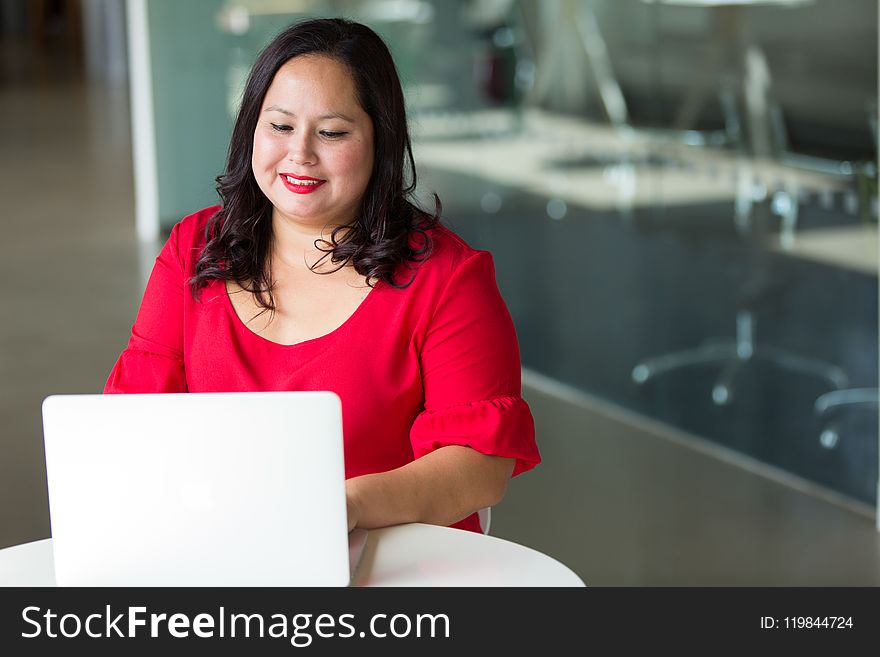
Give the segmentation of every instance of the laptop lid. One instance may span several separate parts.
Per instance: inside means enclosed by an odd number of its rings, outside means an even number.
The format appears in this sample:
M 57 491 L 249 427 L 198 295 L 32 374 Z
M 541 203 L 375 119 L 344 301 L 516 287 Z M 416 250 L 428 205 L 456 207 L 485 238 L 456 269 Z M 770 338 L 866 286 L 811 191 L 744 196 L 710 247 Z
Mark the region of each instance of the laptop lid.
M 117 395 L 52 395 L 43 401 L 43 424 L 56 579 L 59 585 L 105 586 L 346 586 L 351 577 L 348 535 L 344 479 L 341 401 L 332 392 L 268 392 Z

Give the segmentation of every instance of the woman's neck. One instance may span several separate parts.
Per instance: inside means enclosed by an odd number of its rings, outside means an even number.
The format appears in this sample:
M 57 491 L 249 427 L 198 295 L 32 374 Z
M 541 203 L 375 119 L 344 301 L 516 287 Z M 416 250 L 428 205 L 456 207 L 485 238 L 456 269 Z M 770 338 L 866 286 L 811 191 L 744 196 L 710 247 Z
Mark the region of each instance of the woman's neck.
M 300 270 L 304 268 L 313 268 L 320 260 L 320 265 L 314 270 L 318 272 L 335 270 L 337 266 L 331 263 L 329 253 L 332 233 L 336 225 L 327 225 L 322 227 L 302 226 L 280 217 L 273 216 L 272 258 L 274 262 L 288 269 Z M 343 229 L 337 237 L 346 234 Z

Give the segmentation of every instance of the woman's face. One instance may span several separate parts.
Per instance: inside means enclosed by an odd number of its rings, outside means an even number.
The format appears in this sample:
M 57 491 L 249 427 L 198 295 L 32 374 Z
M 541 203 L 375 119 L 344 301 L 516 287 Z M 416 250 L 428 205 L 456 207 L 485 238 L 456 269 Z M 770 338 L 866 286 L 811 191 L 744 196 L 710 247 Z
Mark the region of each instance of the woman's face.
M 354 82 L 345 65 L 335 59 L 320 55 L 302 55 L 287 61 L 277 72 L 265 96 L 254 133 L 252 169 L 258 185 L 274 207 L 273 218 L 290 221 L 304 228 L 320 229 L 349 223 L 354 217 L 371 176 L 374 157 L 373 125 L 369 116 L 358 103 Z

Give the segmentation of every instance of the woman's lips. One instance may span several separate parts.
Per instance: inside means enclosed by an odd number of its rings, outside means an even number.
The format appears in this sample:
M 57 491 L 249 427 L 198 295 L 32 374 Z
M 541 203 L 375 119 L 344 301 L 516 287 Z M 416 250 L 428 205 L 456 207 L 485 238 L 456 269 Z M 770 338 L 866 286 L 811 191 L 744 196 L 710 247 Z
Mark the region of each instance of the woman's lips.
M 299 194 L 307 194 L 312 193 L 322 186 L 327 181 L 305 176 L 298 176 L 291 174 L 279 174 L 283 184 L 291 192 Z

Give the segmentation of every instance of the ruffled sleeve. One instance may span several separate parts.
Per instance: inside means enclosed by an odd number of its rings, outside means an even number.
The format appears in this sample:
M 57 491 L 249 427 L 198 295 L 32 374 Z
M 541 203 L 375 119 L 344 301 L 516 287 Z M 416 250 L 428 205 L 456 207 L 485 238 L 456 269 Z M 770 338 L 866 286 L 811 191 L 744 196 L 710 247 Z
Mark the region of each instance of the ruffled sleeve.
M 520 397 L 509 396 L 455 406 L 436 411 L 425 411 L 418 416 L 411 431 L 411 438 L 416 458 L 443 446 L 453 444 L 467 446 L 481 453 L 517 459 L 512 475 L 531 469 L 541 461 L 535 442 L 533 418 L 525 401 Z
M 179 250 L 180 228 L 180 223 L 174 227 L 168 240 L 157 258 L 149 280 L 127 348 L 121 354 L 109 376 L 104 389 L 104 393 L 155 393 L 186 392 L 187 388 L 183 354 L 183 298 L 185 286 L 185 273 Z
M 535 438 L 534 421 L 527 403 L 521 398 L 521 369 L 518 344 L 512 319 L 497 287 L 493 260 L 488 252 L 478 251 L 456 266 L 449 276 L 426 330 L 420 352 L 425 408 L 415 419 L 410 434 L 414 456 L 418 458 L 442 446 L 462 445 L 488 455 L 516 458 L 513 475 L 529 470 L 541 461 Z
M 104 394 L 124 393 L 128 394 L 143 393 L 152 393 L 187 392 L 187 387 L 183 357 L 159 353 L 155 346 L 132 336 L 127 347 L 120 356 L 110 374 L 104 388 Z

